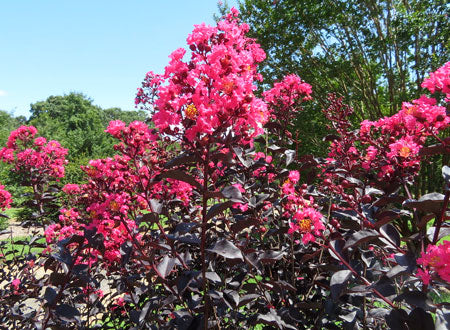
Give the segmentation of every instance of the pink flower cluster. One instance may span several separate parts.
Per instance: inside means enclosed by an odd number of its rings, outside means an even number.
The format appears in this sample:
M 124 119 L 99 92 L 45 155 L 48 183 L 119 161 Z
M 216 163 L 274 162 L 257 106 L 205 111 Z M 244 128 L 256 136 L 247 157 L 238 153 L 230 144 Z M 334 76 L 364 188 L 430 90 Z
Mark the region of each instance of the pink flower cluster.
M 425 79 L 421 86 L 422 88 L 426 88 L 432 93 L 439 91 L 446 94 L 447 102 L 450 102 L 450 62 L 446 62 L 441 68 L 430 74 L 429 78 Z
M 316 237 L 320 237 L 325 228 L 322 222 L 322 214 L 316 210 L 317 205 L 314 205 L 314 201 L 311 197 L 308 201 L 303 197 L 305 193 L 304 189 L 305 187 L 295 188 L 300 178 L 300 175 L 298 171 L 290 171 L 287 179 L 282 186 L 282 196 L 287 198 L 284 204 L 285 213 L 282 215 L 292 220 L 289 223 L 290 228 L 288 232 L 290 234 L 298 233 L 301 235 L 303 244 L 315 241 Z
M 433 276 L 437 275 L 443 280 L 450 283 L 450 241 L 445 241 L 439 245 L 429 245 L 425 253 L 422 252 L 421 257 L 416 261 L 424 268 L 418 270 L 417 274 L 422 280 L 425 284 L 429 284 Z
M 249 28 L 246 24 L 239 24 L 238 12 L 234 8 L 215 28 L 204 24 L 196 25 L 192 33 L 186 39 L 192 53 L 189 62 L 183 62 L 186 50 L 179 48 L 170 55 L 170 63 L 165 69 L 165 74 L 159 75 L 149 72 L 137 94 L 136 103 L 151 109 L 154 113 L 152 119 L 159 131 L 185 141 L 199 141 L 206 138 L 223 136 L 231 131 L 245 143 L 250 143 L 252 138 L 262 133 L 264 124 L 268 119 L 267 105 L 254 95 L 255 86 L 254 82 L 263 78 L 256 72 L 257 64 L 265 59 L 265 53 L 255 41 L 245 36 Z
M 438 134 L 449 126 L 450 118 L 446 113 L 446 107 L 437 105 L 437 100 L 424 96 L 409 103 L 404 101 L 401 109 L 397 114 L 374 121 L 365 120 L 360 125 L 359 133 L 349 133 L 350 122 L 347 117 L 352 112 L 343 106 L 340 100 L 332 99 L 332 105 L 325 114 L 335 124 L 335 128 L 340 137 L 332 142 L 329 155 L 330 162 L 336 162 L 349 171 L 360 168 L 374 172 L 380 181 L 403 179 L 416 175 L 418 171 L 422 157 L 420 151 L 429 137 L 438 138 Z M 440 72 L 441 77 L 444 67 L 435 72 Z M 340 116 L 333 113 L 341 112 Z
M 3 185 L 0 185 L 0 208 L 3 210 L 7 209 L 5 208 L 10 208 L 10 204 L 12 203 L 11 194 L 7 191 Z
M 19 289 L 21 282 L 22 281 L 18 278 L 15 278 L 11 283 L 11 285 L 14 291 L 14 294 L 19 294 Z
M 121 141 L 114 148 L 121 153 L 111 158 L 91 160 L 88 165 L 82 167 L 88 178 L 88 183 L 82 185 L 68 184 L 62 189 L 68 196 L 68 204 L 66 208 L 62 209 L 59 218 L 60 222 L 48 227 L 45 233 L 47 242 L 54 242 L 73 235 L 82 233 L 83 228 L 94 230 L 104 236 L 105 251 L 103 257 L 111 266 L 121 258 L 120 245 L 133 239 L 132 235 L 137 227 L 135 220 L 136 216 L 145 212 L 152 211 L 150 199 L 172 200 L 176 198 L 180 200 L 182 205 L 188 204 L 193 188 L 187 183 L 172 179 L 156 180 L 157 175 L 163 171 L 163 166 L 167 158 L 167 153 L 156 140 L 156 136 L 150 130 L 146 124 L 137 121 L 127 125 L 120 121 L 112 121 L 105 131 Z M 93 251 L 93 256 L 98 255 L 101 251 Z M 140 235 L 135 235 L 134 239 L 140 241 Z
M 37 183 L 44 176 L 56 179 L 64 177 L 67 151 L 67 149 L 61 147 L 60 143 L 52 140 L 48 142 L 44 137 L 33 138 L 37 133 L 36 127 L 31 126 L 22 126 L 11 133 L 8 139 L 7 146 L 0 150 L 0 159 L 15 166 L 13 171 L 24 174 L 33 183 Z
M 423 146 L 427 138 L 431 136 L 435 137 L 441 131 L 448 127 L 450 122 L 450 117 L 446 115 L 446 108 L 435 104 L 437 100 L 424 96 L 410 103 L 403 103 L 402 108 L 398 113 L 390 117 L 383 118 L 375 122 L 365 121 L 361 123 L 360 136 L 360 141 L 371 148 L 363 157 L 365 161 L 361 164 L 364 169 L 375 168 L 381 168 L 379 175 L 381 178 L 392 177 L 398 168 L 402 172 L 410 172 L 413 174 L 417 173 L 421 159 L 420 150 Z
M 264 99 L 271 107 L 277 106 L 286 109 L 290 109 L 290 111 L 297 110 L 291 108 L 298 103 L 304 101 L 311 100 L 312 88 L 308 83 L 302 81 L 301 78 L 294 74 L 291 74 L 284 77 L 282 81 L 274 84 L 273 88 L 263 93 Z
M 17 140 L 26 145 L 27 143 L 31 142 L 34 137 L 37 133 L 37 129 L 33 126 L 22 126 L 17 129 L 16 130 L 11 132 L 9 137 L 7 141 L 7 148 L 11 149 L 15 149 L 18 147 L 17 144 Z

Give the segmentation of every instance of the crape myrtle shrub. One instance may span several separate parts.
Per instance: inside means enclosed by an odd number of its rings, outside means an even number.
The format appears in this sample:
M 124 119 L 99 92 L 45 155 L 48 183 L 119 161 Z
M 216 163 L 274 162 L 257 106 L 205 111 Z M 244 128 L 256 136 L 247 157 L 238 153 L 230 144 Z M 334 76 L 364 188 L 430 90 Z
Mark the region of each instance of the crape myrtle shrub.
M 22 126 L 11 132 L 5 146 L 0 151 L 0 160 L 7 164 L 10 173 L 10 181 L 19 186 L 27 188 L 28 192 L 21 197 L 21 203 L 17 206 L 25 206 L 20 217 L 24 220 L 23 223 L 45 224 L 50 221 L 52 217 L 58 211 L 59 205 L 56 200 L 56 194 L 59 190 L 58 185 L 58 181 L 65 176 L 65 170 L 67 150 L 61 146 L 59 142 L 54 140 L 48 141 L 45 137 L 37 136 L 37 129 L 33 126 Z
M 45 236 L 48 244 L 43 259 L 28 255 L 28 261 L 17 261 L 15 271 L 3 270 L 5 281 L 1 285 L 1 321 L 4 326 L 46 328 L 230 329 L 259 327 L 268 329 L 345 328 L 368 328 L 423 329 L 448 327 L 450 305 L 431 300 L 449 285 L 450 242 L 440 241 L 447 233 L 450 169 L 444 166 L 445 195 L 433 193 L 415 199 L 409 194 L 421 164 L 430 155 L 449 153 L 449 141 L 440 139 L 439 133 L 450 124 L 445 108 L 427 96 L 404 104 L 399 114 L 373 122 L 363 122 L 358 130 L 352 130 L 349 120 L 352 110 L 331 94 L 329 108 L 325 110 L 332 132 L 328 157 L 296 156 L 295 148 L 301 148 L 287 130 L 288 121 L 301 114 L 301 104 L 312 97 L 312 87 L 294 75 L 288 75 L 259 98 L 253 93 L 260 78 L 256 67 L 266 56 L 255 41 L 246 37 L 248 26 L 239 21 L 235 9 L 215 26 L 197 25 L 186 41 L 191 51 L 189 61 L 184 62 L 185 50 L 179 49 L 172 53 L 164 74 L 148 73 L 137 95 L 136 104 L 150 110 L 154 129 L 141 122 L 112 121 L 106 131 L 118 140 L 114 158 L 91 160 L 83 169 L 88 179 L 85 185 L 68 184 L 63 189 L 67 195 L 57 223 L 47 226 Z M 431 93 L 450 93 L 449 62 L 423 82 Z

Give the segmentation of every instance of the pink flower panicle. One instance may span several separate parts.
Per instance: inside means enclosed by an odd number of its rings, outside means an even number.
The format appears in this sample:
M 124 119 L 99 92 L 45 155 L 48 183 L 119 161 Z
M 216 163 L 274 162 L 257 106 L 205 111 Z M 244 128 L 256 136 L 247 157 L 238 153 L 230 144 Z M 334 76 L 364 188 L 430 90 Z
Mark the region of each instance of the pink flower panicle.
M 446 62 L 442 67 L 438 69 L 434 72 L 430 74 L 429 78 L 425 79 L 421 86 L 422 88 L 426 88 L 432 93 L 439 91 L 446 94 L 447 102 L 449 102 L 450 98 L 450 62 Z
M 192 186 L 185 182 L 172 179 L 154 180 L 164 169 L 164 165 L 167 159 L 167 150 L 156 141 L 156 137 L 145 123 L 136 121 L 127 125 L 120 121 L 112 121 L 106 131 L 120 141 L 114 147 L 120 153 L 111 158 L 91 160 L 88 165 L 82 167 L 88 178 L 88 183 L 81 185 L 67 184 L 62 190 L 69 195 L 66 207 L 62 209 L 59 218 L 59 223 L 48 227 L 45 233 L 47 242 L 52 243 L 75 234 L 82 234 L 84 229 L 94 229 L 104 237 L 105 252 L 103 256 L 107 266 L 113 266 L 121 258 L 120 249 L 121 244 L 132 239 L 129 234 L 137 228 L 135 216 L 152 210 L 150 200 L 178 200 L 181 205 L 188 205 L 192 192 Z M 86 262 L 94 262 L 101 251 L 94 251 L 92 260 Z M 140 241 L 140 234 L 135 238 Z
M 273 88 L 263 93 L 264 98 L 266 102 L 273 106 L 277 106 L 282 107 L 286 109 L 304 101 L 311 100 L 312 88 L 308 83 L 302 81 L 301 78 L 294 74 L 291 74 L 284 77 L 282 81 L 274 84 Z M 291 111 L 296 109 L 291 108 Z
M 10 204 L 12 203 L 11 194 L 7 191 L 3 185 L 0 185 L 0 207 L 3 211 L 4 210 L 11 207 Z
M 443 130 L 450 126 L 450 118 L 446 112 L 446 107 L 438 105 L 436 99 L 422 95 L 419 99 L 403 103 L 400 111 L 392 116 L 382 118 L 376 121 L 365 120 L 361 122 L 359 132 L 351 131 L 351 124 L 347 117 L 354 111 L 349 107 L 344 105 L 341 100 L 333 96 L 330 99 L 331 105 L 324 113 L 332 124 L 331 128 L 336 130 L 338 137 L 331 142 L 329 156 L 333 163 L 329 162 L 329 166 L 337 166 L 351 172 L 357 168 L 361 168 L 374 173 L 380 182 L 410 179 L 418 173 L 422 159 L 421 150 L 429 137 L 435 137 Z M 423 83 L 431 91 L 448 91 L 448 76 L 450 66 L 449 62 L 434 73 Z M 336 177 L 334 181 L 338 182 L 343 180 Z M 342 193 L 336 189 L 335 193 Z
M 170 61 L 163 74 L 159 75 L 149 72 L 137 94 L 136 103 L 152 111 L 154 125 L 160 132 L 182 140 L 197 141 L 213 136 L 218 137 L 228 134 L 230 130 L 245 143 L 251 143 L 251 139 L 263 132 L 263 125 L 268 119 L 267 105 L 254 95 L 255 86 L 254 82 L 263 79 L 256 71 L 257 64 L 265 59 L 265 53 L 255 41 L 245 36 L 248 31 L 248 25 L 239 23 L 236 9 L 235 9 L 214 27 L 203 24 L 195 26 L 193 32 L 187 37 L 187 43 L 191 51 L 190 61 L 184 62 L 185 49 L 179 48 L 170 55 Z
M 31 126 L 20 126 L 17 130 L 12 131 L 8 139 L 7 146 L 0 150 L 0 159 L 4 162 L 14 164 L 14 171 L 22 174 L 26 177 L 30 177 L 30 181 L 39 180 L 36 176 L 40 176 L 44 175 L 54 179 L 58 179 L 64 177 L 65 173 L 65 166 L 67 162 L 65 158 L 67 154 L 67 149 L 61 147 L 59 141 L 48 141 L 42 137 L 33 138 L 37 133 L 36 127 Z
M 425 284 L 429 284 L 431 279 L 435 276 L 439 276 L 439 278 L 445 281 L 450 283 L 450 241 L 445 241 L 439 245 L 428 245 L 426 252 L 422 252 L 421 256 L 416 262 L 424 268 L 418 270 L 417 275 Z
M 284 204 L 284 211 L 283 216 L 290 218 L 289 224 L 290 228 L 288 231 L 289 234 L 301 234 L 303 244 L 315 241 L 316 237 L 320 237 L 325 228 L 322 222 L 322 216 L 320 212 L 316 210 L 316 206 L 312 198 L 307 200 L 304 197 L 306 185 L 299 188 L 295 187 L 300 178 L 299 171 L 290 171 L 287 179 L 281 186 L 282 196 L 286 197 Z

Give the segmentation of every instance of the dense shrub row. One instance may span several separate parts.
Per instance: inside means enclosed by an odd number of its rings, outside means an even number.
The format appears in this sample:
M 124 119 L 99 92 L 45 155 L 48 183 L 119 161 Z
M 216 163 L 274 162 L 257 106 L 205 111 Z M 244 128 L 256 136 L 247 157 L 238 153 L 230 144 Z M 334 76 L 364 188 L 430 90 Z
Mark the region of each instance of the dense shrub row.
M 121 121 L 112 121 L 106 131 L 118 141 L 115 157 L 89 161 L 83 168 L 88 183 L 66 185 L 58 220 L 45 228 L 46 245 L 43 254 L 3 259 L 0 313 L 1 322 L 12 327 L 61 328 L 152 328 L 202 329 L 275 328 L 285 329 L 344 328 L 444 329 L 448 327 L 450 304 L 439 300 L 450 281 L 450 243 L 442 240 L 449 232 L 447 207 L 450 195 L 450 168 L 443 167 L 444 194 L 431 193 L 416 199 L 410 193 L 421 165 L 432 155 L 449 153 L 450 141 L 439 137 L 450 121 L 443 103 L 448 103 L 450 96 L 450 62 L 429 76 L 422 85 L 432 93 L 445 93 L 446 99 L 441 101 L 425 96 L 404 104 L 398 114 L 375 121 L 364 121 L 355 131 L 350 124 L 352 109 L 330 94 L 328 107 L 324 112 L 330 125 L 330 149 L 326 158 L 307 156 L 298 157 L 295 149 L 302 148 L 287 129 L 289 121 L 301 115 L 301 105 L 312 98 L 312 87 L 295 75 L 289 75 L 259 96 L 255 94 L 256 83 L 262 79 L 257 66 L 266 56 L 255 40 L 246 37 L 247 25 L 239 21 L 234 9 L 216 27 L 198 25 L 189 36 L 190 59 L 184 62 L 186 51 L 180 48 L 173 53 L 163 75 L 148 73 L 137 95 L 136 104 L 150 111 L 154 127 L 137 121 L 128 125 Z M 55 199 L 49 182 L 63 174 L 66 152 L 58 143 L 35 137 L 34 127 L 22 127 L 12 133 L 7 147 L 0 152 L 2 159 L 12 163 L 35 193 L 30 200 L 40 215 Z M 7 192 L 0 192 L 6 208 L 10 198 Z M 37 244 L 34 237 L 27 245 Z

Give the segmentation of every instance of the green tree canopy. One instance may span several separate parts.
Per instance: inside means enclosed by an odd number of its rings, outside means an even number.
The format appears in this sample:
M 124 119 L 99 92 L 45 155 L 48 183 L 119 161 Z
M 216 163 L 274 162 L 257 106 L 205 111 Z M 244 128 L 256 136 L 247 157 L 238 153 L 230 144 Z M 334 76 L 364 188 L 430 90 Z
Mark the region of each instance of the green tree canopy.
M 119 119 L 128 123 L 134 120 L 146 120 L 146 113 L 142 111 L 124 111 L 119 108 L 112 108 L 104 110 L 97 106 L 93 105 L 92 101 L 82 94 L 76 93 L 72 93 L 62 96 L 50 96 L 44 101 L 37 102 L 31 105 L 29 124 L 36 126 L 39 131 L 43 135 L 50 139 L 54 139 L 60 141 L 63 146 L 70 149 L 69 159 L 73 159 L 81 157 L 104 157 L 113 153 L 112 145 L 113 141 L 104 132 L 110 121 Z
M 124 111 L 119 108 L 112 108 L 104 110 L 96 105 L 88 98 L 82 94 L 76 93 L 72 93 L 62 96 L 50 96 L 44 101 L 37 102 L 31 105 L 31 115 L 28 124 L 33 125 L 38 129 L 39 133 L 49 139 L 54 139 L 59 141 L 64 147 L 69 149 L 69 153 L 67 158 L 70 162 L 67 169 L 67 176 L 65 181 L 72 182 L 77 182 L 83 177 L 78 167 L 81 165 L 86 165 L 89 159 L 104 158 L 108 156 L 112 156 L 115 152 L 113 146 L 117 141 L 104 132 L 110 121 L 119 119 L 128 123 L 135 120 L 140 120 L 142 121 L 146 119 L 146 113 L 142 111 Z
M 11 131 L 14 130 L 24 123 L 25 123 L 26 119 L 24 116 L 14 117 L 13 115 L 6 111 L 2 110 L 0 110 L 0 146 L 6 145 L 5 144 L 9 136 Z
M 314 96 L 323 106 L 327 93 L 334 92 L 345 97 L 346 102 L 353 106 L 359 119 L 368 118 L 374 119 L 397 112 L 402 102 L 418 97 L 421 91 L 420 84 L 428 72 L 433 71 L 449 60 L 450 34 L 450 7 L 446 1 L 428 0 L 413 0 L 409 1 L 391 0 L 328 0 L 322 1 L 300 0 L 242 0 L 239 5 L 243 21 L 250 25 L 251 35 L 256 38 L 268 55 L 263 72 L 267 82 L 279 79 L 287 73 L 296 73 L 313 86 Z M 225 11 L 226 3 L 220 9 Z

